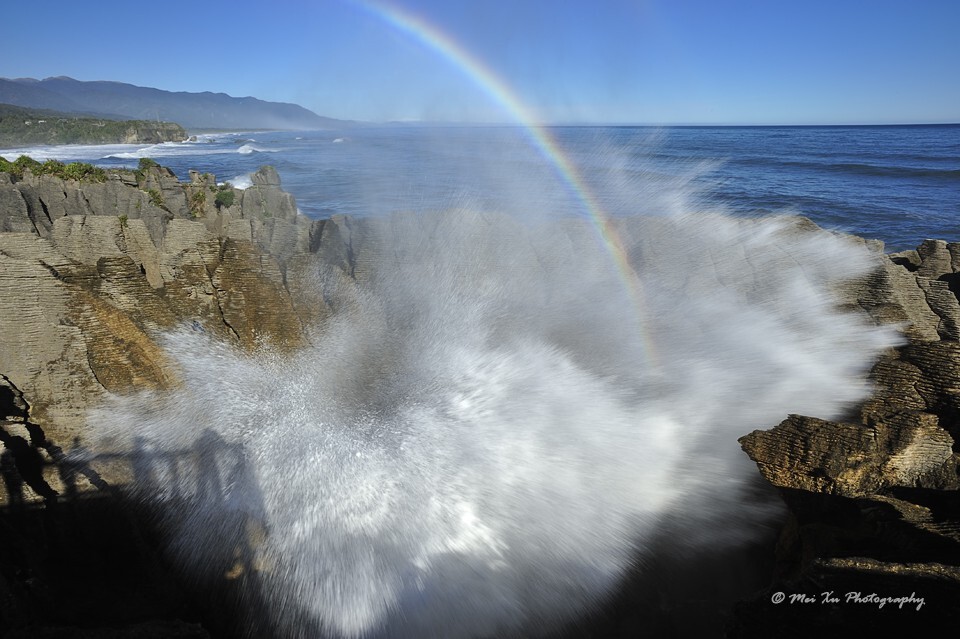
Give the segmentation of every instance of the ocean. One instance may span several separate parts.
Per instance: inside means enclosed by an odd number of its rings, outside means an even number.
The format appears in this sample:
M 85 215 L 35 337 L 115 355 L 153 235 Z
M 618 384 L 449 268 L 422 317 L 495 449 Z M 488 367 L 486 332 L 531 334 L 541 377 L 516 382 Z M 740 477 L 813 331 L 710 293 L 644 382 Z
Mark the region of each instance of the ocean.
M 193 143 L 151 145 L 69 146 L 0 150 L 10 160 L 25 152 L 38 159 L 82 160 L 103 166 L 135 166 L 139 157 L 152 157 L 186 180 L 190 169 L 212 173 L 239 186 L 249 183 L 248 175 L 265 163 L 277 167 L 285 188 L 296 196 L 301 212 L 314 217 L 334 214 L 381 215 L 396 211 L 445 210 L 467 206 L 522 216 L 535 214 L 578 215 L 590 209 L 558 164 L 567 163 L 581 176 L 591 198 L 606 215 L 662 214 L 681 206 L 687 211 L 722 209 L 736 216 L 759 216 L 776 213 L 804 214 L 823 227 L 883 240 L 891 252 L 914 247 L 926 237 L 960 241 L 960 125 L 752 127 L 557 127 L 548 130 L 556 143 L 551 154 L 538 147 L 527 130 L 517 127 L 391 126 L 334 131 L 250 132 L 199 135 Z

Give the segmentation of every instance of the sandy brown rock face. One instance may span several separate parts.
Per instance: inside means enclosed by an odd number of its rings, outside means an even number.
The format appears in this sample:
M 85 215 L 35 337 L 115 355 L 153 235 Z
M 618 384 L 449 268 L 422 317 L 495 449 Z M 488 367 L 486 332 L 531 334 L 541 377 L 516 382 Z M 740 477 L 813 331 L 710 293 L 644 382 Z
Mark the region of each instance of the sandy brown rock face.
M 29 405 L 27 421 L 55 446 L 83 436 L 85 413 L 107 393 L 177 387 L 177 375 L 166 360 L 158 340 L 165 331 L 185 326 L 208 332 L 246 349 L 263 342 L 290 349 L 303 342 L 305 324 L 322 315 L 324 302 L 310 287 L 310 274 L 322 244 L 321 225 L 298 214 L 294 198 L 280 189 L 277 173 L 269 168 L 255 175 L 255 186 L 238 194 L 232 207 L 218 207 L 215 200 L 218 188 L 212 176 L 197 174 L 190 183 L 182 184 L 168 170 L 155 166 L 139 173 L 115 173 L 104 183 L 71 182 L 48 176 L 34 177 L 27 172 L 20 181 L 0 173 L 0 332 L 0 373 Z M 57 486 L 55 463 L 46 471 Z M 7 425 L 11 433 L 23 430 L 19 425 Z
M 771 431 L 757 431 L 742 440 L 744 450 L 757 462 L 763 477 L 775 486 L 850 497 L 870 495 L 895 487 L 957 488 L 956 460 L 952 450 L 953 439 L 940 426 L 935 415 L 918 412 L 900 412 L 871 417 L 866 424 L 830 422 L 809 417 L 791 416 Z
M 916 250 L 891 255 L 881 270 L 850 284 L 843 292 L 846 304 L 866 310 L 877 323 L 899 324 L 908 342 L 879 360 L 871 374 L 876 392 L 847 421 L 835 422 L 793 415 L 771 430 L 753 432 L 739 440 L 745 452 L 756 462 L 763 477 L 779 489 L 790 510 L 790 518 L 780 538 L 778 577 L 769 590 L 739 608 L 731 637 L 759 637 L 789 631 L 784 636 L 807 636 L 843 626 L 872 630 L 907 629 L 919 622 L 918 611 L 880 614 L 877 608 L 845 601 L 847 593 L 926 597 L 924 622 L 953 623 L 959 621 L 955 603 L 960 592 L 960 477 L 958 471 L 960 443 L 960 305 L 957 297 L 960 245 L 928 239 Z M 801 610 L 771 601 L 777 592 L 813 594 L 818 599 L 825 590 L 840 593 L 840 602 L 822 603 Z

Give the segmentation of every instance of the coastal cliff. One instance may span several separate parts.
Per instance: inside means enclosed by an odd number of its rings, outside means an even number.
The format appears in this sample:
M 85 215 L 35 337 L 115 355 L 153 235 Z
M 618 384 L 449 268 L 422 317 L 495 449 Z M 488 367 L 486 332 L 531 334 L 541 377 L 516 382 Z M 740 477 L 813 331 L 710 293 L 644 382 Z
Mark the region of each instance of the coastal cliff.
M 50 175 L 0 174 L 0 290 L 5 305 L 0 317 L 0 368 L 6 381 L 29 404 L 29 419 L 57 442 L 83 436 L 83 414 L 106 391 L 117 393 L 172 385 L 155 338 L 159 332 L 185 323 L 248 347 L 260 341 L 293 348 L 303 337 L 302 317 L 316 317 L 318 301 L 290 293 L 297 290 L 298 264 L 320 248 L 324 235 L 336 229 L 337 221 L 313 221 L 299 214 L 293 197 L 281 190 L 278 174 L 267 166 L 253 176 L 254 185 L 244 191 L 217 185 L 213 175 L 193 173 L 191 182 L 182 183 L 167 169 L 147 163 L 141 171 L 111 172 L 105 182 L 66 180 Z
M 301 215 L 274 168 L 262 167 L 245 191 L 217 184 L 215 176 L 193 172 L 187 182 L 149 161 L 135 171 L 110 171 L 101 178 L 74 179 L 26 171 L 0 174 L 0 415 L 7 467 L 15 466 L 23 477 L 15 492 L 6 481 L 3 505 L 17 518 L 15 530 L 44 531 L 42 535 L 15 534 L 2 545 L 11 550 L 0 573 L 0 624 L 14 636 L 38 636 L 38 625 L 128 625 L 128 636 L 207 636 L 206 631 L 187 622 L 144 622 L 153 619 L 201 619 L 127 516 L 89 497 L 107 494 L 130 477 L 130 461 L 110 458 L 92 468 L 76 452 L 89 449 L 86 415 L 109 394 L 176 388 L 182 383 L 167 361 L 161 335 L 174 329 L 200 331 L 244 350 L 267 345 L 283 353 L 317 338 L 315 325 L 349 296 L 351 283 L 375 276 L 369 264 L 384 257 L 368 223 L 340 216 L 316 221 Z M 873 368 L 874 395 L 842 421 L 793 415 L 774 428 L 745 435 L 740 442 L 766 481 L 778 489 L 790 512 L 777 547 L 772 587 L 736 608 L 728 633 L 737 637 L 829 635 L 836 625 L 875 628 L 917 623 L 907 610 L 841 603 L 807 606 L 774 603 L 777 593 L 810 595 L 819 601 L 823 592 L 925 597 L 924 619 L 955 620 L 952 604 L 960 590 L 960 504 L 957 500 L 960 397 L 960 245 L 928 240 L 917 249 L 881 258 L 878 269 L 838 290 L 841 305 L 868 314 L 876 323 L 901 326 L 905 344 L 888 352 Z M 89 572 L 58 573 L 90 550 L 89 539 L 102 537 L 120 543 L 136 569 L 129 579 L 148 583 L 150 592 L 120 620 L 94 596 L 56 588 L 57 580 L 89 581 Z M 88 524 L 45 518 L 59 497 L 76 495 Z M 112 573 L 92 580 L 121 602 L 131 595 Z M 803 218 L 794 220 L 791 233 L 817 235 L 825 232 Z M 422 219 L 399 218 L 425 237 L 433 232 Z M 109 563 L 110 544 L 101 540 L 91 556 Z M 223 587 L 229 592 L 238 575 L 227 560 Z M 851 244 L 882 253 L 882 244 L 851 238 Z M 17 510 L 44 498 L 51 507 Z M 386 255 L 386 259 L 413 260 L 416 255 Z
M 159 340 L 165 330 L 187 327 L 246 349 L 264 343 L 284 351 L 307 339 L 302 319 L 323 316 L 323 299 L 298 292 L 307 263 L 323 253 L 326 237 L 337 236 L 338 220 L 313 221 L 298 213 L 294 198 L 282 190 L 276 170 L 266 166 L 252 176 L 253 185 L 244 191 L 217 184 L 214 175 L 193 172 L 187 183 L 148 160 L 136 171 L 96 171 L 84 165 L 53 166 L 55 174 L 35 174 L 22 164 L 15 173 L 0 173 L 0 437 L 4 444 L 0 468 L 4 479 L 0 511 L 7 524 L 0 536 L 0 635 L 15 637 L 208 637 L 206 629 L 220 627 L 192 605 L 170 568 L 159 561 L 145 519 L 134 520 L 130 505 L 120 505 L 113 488 L 129 481 L 132 461 L 107 453 L 92 467 L 88 451 L 99 453 L 85 428 L 87 411 L 109 394 L 175 388 L 181 383 L 167 365 Z M 216 589 L 229 593 L 230 581 Z
M 0 103 L 0 147 L 15 147 L 33 145 L 87 144 L 156 144 L 164 142 L 179 142 L 187 139 L 187 132 L 181 125 L 171 122 L 84 117 L 69 113 L 41 110 L 31 110 Z

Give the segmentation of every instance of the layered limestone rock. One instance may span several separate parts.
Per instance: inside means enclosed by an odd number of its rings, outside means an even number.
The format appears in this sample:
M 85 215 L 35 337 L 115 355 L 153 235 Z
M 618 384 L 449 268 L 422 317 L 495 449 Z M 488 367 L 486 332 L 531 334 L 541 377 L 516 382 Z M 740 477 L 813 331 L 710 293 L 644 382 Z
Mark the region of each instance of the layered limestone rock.
M 310 337 L 307 328 L 327 314 L 327 305 L 314 283 L 320 270 L 347 273 L 351 268 L 343 242 L 349 222 L 343 218 L 315 221 L 299 214 L 293 197 L 282 191 L 278 173 L 268 166 L 253 175 L 253 186 L 243 191 L 217 184 L 213 175 L 193 172 L 184 184 L 166 169 L 147 163 L 140 171 L 110 172 L 106 182 L 69 181 L 24 172 L 22 179 L 0 172 L 0 441 L 0 635 L 15 637 L 208 637 L 207 628 L 232 637 L 235 614 L 210 614 L 201 621 L 186 603 L 191 597 L 206 602 L 210 592 L 195 594 L 158 561 L 147 519 L 135 519 L 131 503 L 117 500 L 113 488 L 130 475 L 135 455 L 99 450 L 86 436 L 86 415 L 108 393 L 124 394 L 144 389 L 176 389 L 180 382 L 160 342 L 171 329 L 201 330 L 244 350 L 266 343 L 280 349 L 294 348 Z M 252 602 L 236 602 L 236 576 L 227 554 L 226 576 L 214 585 L 210 610 L 246 610 Z
M 731 637 L 802 636 L 830 631 L 839 624 L 869 629 L 909 628 L 918 623 L 960 621 L 955 603 L 960 592 L 960 481 L 958 470 L 960 446 L 960 305 L 957 294 L 960 277 L 960 244 L 927 239 L 917 250 L 890 255 L 882 268 L 843 290 L 847 304 L 865 309 L 878 323 L 897 323 L 908 342 L 881 359 L 871 371 L 875 394 L 845 421 L 829 421 L 793 414 L 772 430 L 756 431 L 740 439 L 744 451 L 756 462 L 763 477 L 779 489 L 791 512 L 778 547 L 779 570 L 771 589 L 739 608 Z M 912 603 L 904 610 L 893 603 L 886 614 L 875 606 L 845 600 L 849 591 L 863 595 L 926 597 L 922 616 Z M 776 605 L 776 592 L 812 594 L 817 600 L 817 606 Z M 838 602 L 821 602 L 823 592 L 840 594 Z
M 25 173 L 22 179 L 0 173 L 0 356 L 0 375 L 30 409 L 20 422 L 4 420 L 11 435 L 25 422 L 39 429 L 31 440 L 42 447 L 83 440 L 85 412 L 107 392 L 119 393 L 177 386 L 177 377 L 166 361 L 158 341 L 162 333 L 184 325 L 209 332 L 246 349 L 263 342 L 290 349 L 306 340 L 305 325 L 324 314 L 325 304 L 308 284 L 320 255 L 342 255 L 340 227 L 344 220 L 313 221 L 298 213 L 294 198 L 281 189 L 278 173 L 268 166 L 253 175 L 253 186 L 243 191 L 217 186 L 213 175 L 193 173 L 186 184 L 162 167 L 149 166 L 138 172 L 112 172 L 105 183 L 67 181 Z M 61 489 L 52 464 L 48 483 Z

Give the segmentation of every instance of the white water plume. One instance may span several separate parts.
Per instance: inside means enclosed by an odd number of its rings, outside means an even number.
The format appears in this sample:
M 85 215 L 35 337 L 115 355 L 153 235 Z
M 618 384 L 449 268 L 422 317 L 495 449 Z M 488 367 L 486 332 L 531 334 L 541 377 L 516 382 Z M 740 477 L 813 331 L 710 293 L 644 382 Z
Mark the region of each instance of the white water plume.
M 458 211 L 354 221 L 351 233 L 355 280 L 331 266 L 317 268 L 316 283 L 334 312 L 314 329 L 312 345 L 287 356 L 265 348 L 250 355 L 189 329 L 166 336 L 164 343 L 184 382 L 171 393 L 118 398 L 90 417 L 100 434 L 142 460 L 135 490 L 168 518 L 173 547 L 184 564 L 201 575 L 226 571 L 239 556 L 259 581 L 269 609 L 289 636 L 311 636 L 318 628 L 331 636 L 440 637 L 500 636 L 542 629 L 586 611 L 611 591 L 666 516 L 685 520 L 691 544 L 743 538 L 749 534 L 734 515 L 754 467 L 740 452 L 736 438 L 757 428 L 774 426 L 791 411 L 829 417 L 865 395 L 864 373 L 880 350 L 894 343 L 894 334 L 835 308 L 831 287 L 872 267 L 872 258 L 859 246 L 827 233 L 799 233 L 787 221 L 742 221 L 715 215 L 623 218 L 616 225 L 640 285 L 634 287 L 587 220 L 523 224 L 509 217 Z M 697 522 L 731 512 L 723 531 L 701 531 Z

